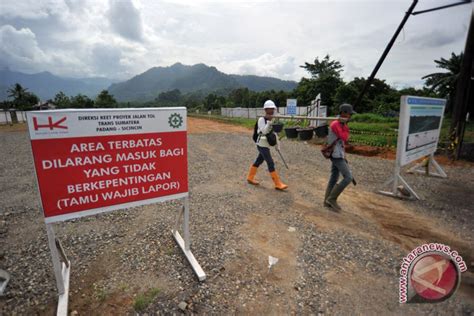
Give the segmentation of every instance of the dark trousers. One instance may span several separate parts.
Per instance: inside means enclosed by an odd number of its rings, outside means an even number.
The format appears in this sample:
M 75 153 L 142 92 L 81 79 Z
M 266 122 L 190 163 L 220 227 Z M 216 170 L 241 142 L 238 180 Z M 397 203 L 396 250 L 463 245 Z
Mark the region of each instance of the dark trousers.
M 338 180 L 340 173 L 343 177 L 343 180 L 339 184 L 341 192 L 351 183 L 352 179 L 352 174 L 350 169 L 345 159 L 343 158 L 331 158 L 332 165 L 331 168 L 331 174 L 328 183 L 327 192 L 331 192 Z
M 265 161 L 266 161 L 268 167 L 268 171 L 271 172 L 275 171 L 274 161 L 273 160 L 270 152 L 270 148 L 257 146 L 257 151 L 258 149 L 259 154 L 254 163 L 253 166 L 258 167 Z

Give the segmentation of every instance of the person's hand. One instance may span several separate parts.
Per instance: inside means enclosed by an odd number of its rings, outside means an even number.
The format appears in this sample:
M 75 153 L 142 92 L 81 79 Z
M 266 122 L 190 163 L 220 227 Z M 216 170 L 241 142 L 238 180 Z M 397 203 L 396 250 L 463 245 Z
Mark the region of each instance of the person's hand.
M 280 142 L 277 142 L 277 146 L 276 144 L 277 148 L 277 150 L 280 151 L 281 149 Z

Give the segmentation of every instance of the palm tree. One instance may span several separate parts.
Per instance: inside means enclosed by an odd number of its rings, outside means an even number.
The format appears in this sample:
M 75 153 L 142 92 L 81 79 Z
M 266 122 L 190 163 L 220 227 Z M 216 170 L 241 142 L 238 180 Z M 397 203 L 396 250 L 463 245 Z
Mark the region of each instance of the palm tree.
M 459 74 L 461 70 L 461 64 L 463 56 L 462 52 L 458 55 L 452 53 L 449 59 L 442 58 L 441 59 L 433 61 L 438 65 L 435 67 L 443 69 L 448 71 L 446 72 L 439 72 L 426 75 L 421 79 L 426 79 L 425 85 L 429 87 L 431 91 L 437 92 L 440 96 L 444 97 L 448 97 L 448 110 L 450 110 L 454 100 L 456 87 Z
M 21 100 L 22 100 L 25 98 L 27 91 L 27 89 L 22 87 L 19 83 L 16 83 L 16 84 L 12 86 L 13 87 L 7 90 L 9 99 L 10 98 L 14 98 L 13 103 L 15 106 L 19 104 Z

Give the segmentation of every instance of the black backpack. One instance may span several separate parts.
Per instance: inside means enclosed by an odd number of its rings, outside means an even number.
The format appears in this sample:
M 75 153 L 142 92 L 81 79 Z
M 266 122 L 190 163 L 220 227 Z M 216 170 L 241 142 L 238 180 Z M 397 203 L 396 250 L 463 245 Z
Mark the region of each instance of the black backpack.
M 277 143 L 276 136 L 272 129 L 269 133 L 265 135 L 270 146 L 275 146 Z M 257 142 L 259 136 L 258 129 L 258 120 L 257 120 L 254 126 L 254 130 L 252 138 L 255 143 Z M 267 120 L 265 117 L 265 122 L 266 124 Z

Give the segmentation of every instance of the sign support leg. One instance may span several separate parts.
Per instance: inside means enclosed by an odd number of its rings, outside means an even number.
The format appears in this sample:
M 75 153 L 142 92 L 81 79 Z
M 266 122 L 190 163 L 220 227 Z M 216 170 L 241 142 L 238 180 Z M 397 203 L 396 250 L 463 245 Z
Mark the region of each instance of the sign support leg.
M 184 234 L 185 250 L 188 251 L 190 250 L 190 241 L 189 222 L 189 199 L 185 197 L 184 202 Z
M 447 175 L 440 165 L 437 162 L 434 158 L 434 157 L 433 153 L 430 158 L 431 158 L 431 163 L 438 173 L 439 174 L 433 173 L 431 174 L 434 176 L 443 178 L 447 178 Z
M 403 178 L 400 174 L 401 170 L 400 164 L 397 158 L 394 170 L 393 176 L 389 178 L 389 180 L 384 183 L 383 187 L 389 186 L 391 183 L 391 191 L 383 191 L 381 190 L 377 192 L 381 194 L 404 199 L 419 200 L 420 198 L 416 193 Z M 399 183 L 403 184 L 399 187 Z
M 206 275 L 198 262 L 195 258 L 190 249 L 190 243 L 189 220 L 189 197 L 185 197 L 183 200 L 183 206 L 182 211 L 178 214 L 177 225 L 172 231 L 175 240 L 180 247 L 194 271 L 200 281 L 204 281 L 206 279 Z M 183 227 L 184 241 L 178 230 L 179 224 L 183 215 L 184 215 Z
M 378 193 L 385 195 L 404 199 L 419 200 L 420 198 L 416 193 L 403 178 L 400 174 L 392 177 L 384 183 L 384 187 L 392 184 L 392 191 L 387 191 L 379 190 Z M 402 185 L 400 187 L 399 184 L 401 181 Z
M 54 231 L 52 224 L 46 224 L 46 228 L 48 240 L 48 244 L 51 252 L 52 259 L 54 272 L 59 296 L 58 297 L 57 316 L 66 316 L 68 313 L 69 280 L 70 274 L 70 262 L 67 258 L 61 245 L 58 239 L 56 239 Z M 62 260 L 61 262 L 60 257 Z
M 400 169 L 401 169 L 399 164 L 397 163 L 395 168 L 394 170 L 393 181 L 392 192 L 398 192 L 397 190 L 398 186 L 398 182 L 400 173 Z
M 427 157 L 421 162 L 417 163 L 406 172 L 413 173 L 417 173 L 424 174 L 428 176 L 438 177 L 443 178 L 447 178 L 447 175 L 441 167 L 434 158 L 434 154 L 432 154 Z M 430 165 L 434 167 L 434 169 L 438 172 L 432 172 L 430 169 Z

